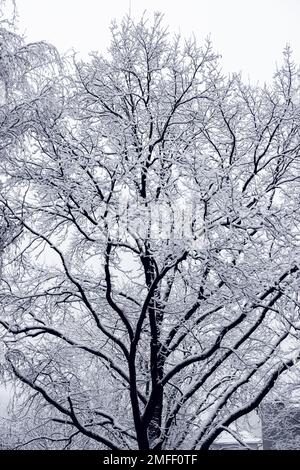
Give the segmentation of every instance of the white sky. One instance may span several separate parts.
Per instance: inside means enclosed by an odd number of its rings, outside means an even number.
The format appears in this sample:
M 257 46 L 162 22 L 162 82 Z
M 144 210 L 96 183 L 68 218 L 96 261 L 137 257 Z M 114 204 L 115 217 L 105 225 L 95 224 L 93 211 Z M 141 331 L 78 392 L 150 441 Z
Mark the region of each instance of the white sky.
M 223 70 L 227 72 L 242 71 L 244 79 L 254 81 L 269 81 L 275 71 L 276 63 L 280 63 L 282 50 L 287 43 L 291 45 L 296 63 L 300 63 L 300 0 L 187 0 L 181 1 L 163 0 L 17 0 L 20 18 L 19 23 L 21 32 L 25 32 L 28 40 L 46 40 L 54 44 L 61 52 L 72 48 L 86 55 L 90 50 L 104 52 L 108 46 L 110 37 L 109 26 L 113 18 L 120 18 L 129 11 L 130 1 L 132 16 L 140 16 L 145 9 L 150 16 L 155 10 L 165 13 L 165 22 L 169 25 L 170 31 L 181 31 L 183 35 L 189 35 L 192 31 L 200 41 L 210 34 L 215 50 L 222 55 Z

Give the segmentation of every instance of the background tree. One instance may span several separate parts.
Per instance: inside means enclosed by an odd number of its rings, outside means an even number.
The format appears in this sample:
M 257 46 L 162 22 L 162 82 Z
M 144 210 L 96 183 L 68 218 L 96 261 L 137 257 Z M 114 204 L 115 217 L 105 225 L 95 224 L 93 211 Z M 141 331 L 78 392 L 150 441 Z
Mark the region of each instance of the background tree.
M 112 42 L 108 57 L 92 56 L 90 62 L 80 62 L 64 77 L 46 75 L 47 89 L 30 108 L 30 124 L 26 129 L 26 142 L 4 158 L 1 204 L 8 215 L 23 231 L 3 270 L 0 324 L 5 335 L 7 376 L 16 379 L 24 413 L 33 416 L 27 423 L 28 445 L 59 447 L 143 449 L 177 448 L 207 449 L 224 429 L 260 404 L 281 374 L 298 360 L 299 258 L 299 113 L 297 71 L 286 49 L 282 68 L 276 72 L 272 86 L 261 88 L 243 84 L 239 76 L 223 77 L 209 41 L 200 49 L 194 40 L 183 41 L 178 37 L 171 39 L 162 24 L 162 15 L 156 15 L 151 25 L 144 19 L 135 24 L 130 18 L 112 27 Z
M 291 371 L 283 376 L 272 390 L 266 397 L 261 404 L 259 408 L 259 412 L 262 425 L 262 433 L 264 449 L 287 450 L 297 450 L 300 446 L 300 420 L 299 397 L 299 372 L 298 367 L 294 367 Z
M 42 42 L 27 44 L 15 31 L 16 10 L 14 1 L 0 0 L 0 165 L 1 169 L 0 192 L 4 189 L 9 173 L 8 160 L 13 161 L 15 155 L 26 147 L 28 130 L 33 126 L 33 109 L 37 106 L 37 102 L 49 91 L 49 79 L 55 68 L 56 75 L 61 65 L 59 57 L 53 47 Z M 10 287 L 6 280 L 2 278 L 2 265 L 8 263 L 17 239 L 21 236 L 23 230 L 22 226 L 6 209 L 1 202 L 0 207 L 0 260 L 1 288 L 5 284 L 5 289 Z M 1 374 L 0 387 L 1 405 L 1 412 L 4 412 L 3 397 L 7 396 L 7 390 L 2 388 L 6 379 L 3 375 L 3 360 L 5 352 L 5 345 L 1 334 L 0 350 Z M 1 443 L 8 437 L 7 428 L 1 418 Z M 11 277 L 8 282 L 14 282 Z

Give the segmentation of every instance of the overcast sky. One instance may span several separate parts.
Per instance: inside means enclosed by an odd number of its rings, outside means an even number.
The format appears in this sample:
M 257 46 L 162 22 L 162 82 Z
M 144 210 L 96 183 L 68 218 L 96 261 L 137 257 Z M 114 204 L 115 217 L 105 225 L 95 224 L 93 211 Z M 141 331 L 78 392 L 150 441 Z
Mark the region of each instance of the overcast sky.
M 181 31 L 185 36 L 193 32 L 201 40 L 210 33 L 215 48 L 221 55 L 224 71 L 243 71 L 244 79 L 267 81 L 271 79 L 277 63 L 281 62 L 281 54 L 285 44 L 289 42 L 294 52 L 295 61 L 300 64 L 300 0 L 186 0 L 182 1 L 162 0 L 105 0 L 17 0 L 20 17 L 20 30 L 26 33 L 28 40 L 38 40 L 43 39 L 51 42 L 62 51 L 72 48 L 86 55 L 91 50 L 105 51 L 109 43 L 109 26 L 112 19 L 121 17 L 128 12 L 130 3 L 132 15 L 138 17 L 145 9 L 150 16 L 155 11 L 162 11 L 165 15 L 165 21 L 173 31 Z

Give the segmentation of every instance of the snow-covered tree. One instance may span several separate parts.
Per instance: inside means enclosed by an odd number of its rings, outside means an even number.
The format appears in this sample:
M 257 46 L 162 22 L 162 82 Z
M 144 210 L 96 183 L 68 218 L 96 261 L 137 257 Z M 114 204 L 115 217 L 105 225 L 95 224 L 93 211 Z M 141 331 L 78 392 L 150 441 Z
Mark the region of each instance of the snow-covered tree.
M 299 113 L 297 72 L 288 49 L 270 87 L 246 86 L 238 75 L 225 77 L 209 42 L 200 48 L 195 41 L 172 38 L 163 27 L 161 15 L 156 15 L 152 24 L 127 18 L 119 25 L 113 25 L 111 49 L 105 58 L 94 54 L 89 62 L 76 62 L 68 76 L 61 77 L 55 69 L 38 69 L 39 92 L 33 101 L 20 97 L 30 111 L 30 120 L 26 118 L 25 141 L 3 157 L 1 203 L 8 217 L 23 229 L 3 268 L 0 323 L 6 350 L 6 377 L 16 381 L 24 416 L 28 415 L 27 440 L 31 446 L 127 449 L 207 449 L 229 425 L 258 406 L 281 374 L 298 360 L 299 275 Z M 40 83 L 47 83 L 44 94 Z

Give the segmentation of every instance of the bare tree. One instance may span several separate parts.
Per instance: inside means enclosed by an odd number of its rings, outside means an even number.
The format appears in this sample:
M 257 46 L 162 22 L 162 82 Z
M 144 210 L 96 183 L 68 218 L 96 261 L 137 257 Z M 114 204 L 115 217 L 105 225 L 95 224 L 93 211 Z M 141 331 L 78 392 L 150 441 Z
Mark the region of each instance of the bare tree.
M 296 450 L 300 448 L 300 420 L 299 397 L 299 371 L 298 367 L 294 367 L 291 371 L 283 376 L 276 384 L 276 385 L 263 401 L 259 407 L 259 413 L 262 425 L 262 436 L 264 449 L 289 450 Z
M 112 42 L 108 57 L 92 56 L 90 62 L 75 62 L 75 71 L 62 79 L 55 78 L 31 108 L 31 124 L 26 131 L 26 144 L 5 157 L 5 183 L 1 191 L 1 203 L 9 217 L 22 227 L 22 232 L 3 269 L 0 324 L 5 335 L 7 376 L 17 378 L 19 394 L 23 397 L 23 413 L 31 412 L 31 434 L 23 445 L 66 447 L 124 449 L 207 449 L 229 425 L 258 406 L 281 374 L 298 360 L 299 270 L 299 113 L 297 72 L 288 49 L 271 87 L 254 87 L 243 84 L 239 76 L 224 77 L 209 41 L 201 49 L 194 40 L 182 41 L 180 37 L 170 38 L 158 14 L 151 25 L 144 18 L 136 24 L 129 18 L 112 28 Z

